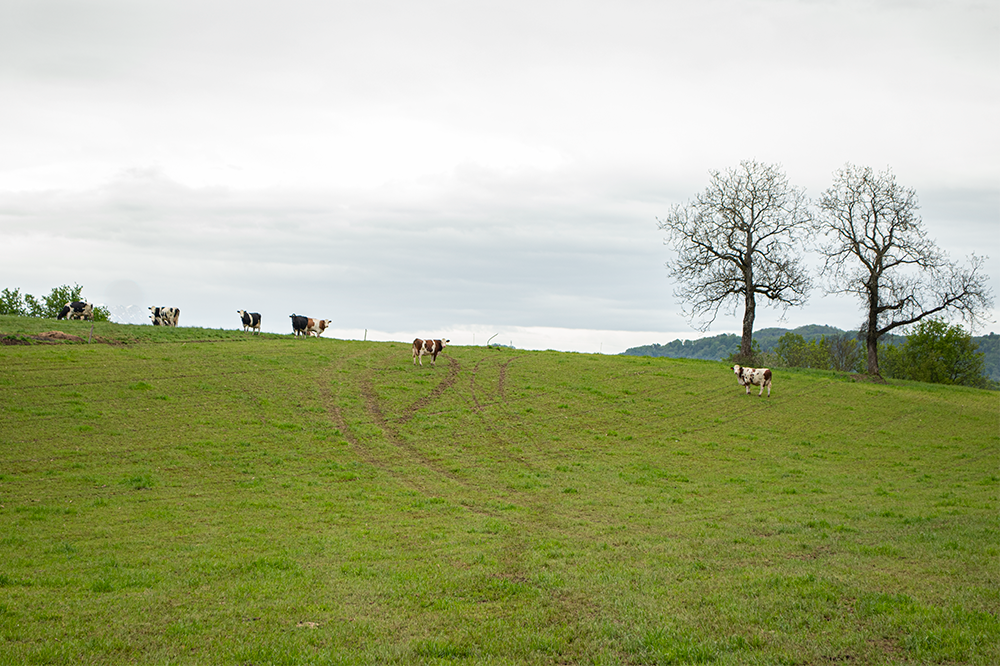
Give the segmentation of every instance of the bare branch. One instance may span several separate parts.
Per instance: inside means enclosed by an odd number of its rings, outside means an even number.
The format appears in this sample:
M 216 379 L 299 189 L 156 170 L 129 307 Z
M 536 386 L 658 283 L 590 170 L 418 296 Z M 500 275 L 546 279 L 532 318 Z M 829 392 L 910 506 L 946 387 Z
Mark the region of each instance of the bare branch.
M 817 246 L 824 259 L 823 274 L 827 280 L 826 293 L 856 294 L 865 305 L 866 318 L 861 328 L 866 337 L 869 374 L 878 374 L 877 342 L 880 337 L 890 331 L 911 325 L 927 317 L 949 312 L 957 314 L 974 326 L 979 323 L 994 301 L 982 271 L 983 259 L 972 256 L 969 268 L 956 265 L 929 239 L 917 212 L 919 206 L 915 191 L 898 185 L 890 170 L 876 174 L 870 167 L 857 167 L 849 164 L 835 173 L 834 184 L 822 196 L 819 203 L 821 215 L 814 228 L 825 237 Z
M 723 172 L 713 171 L 707 188 L 686 205 L 675 205 L 665 219 L 657 219 L 659 228 L 667 233 L 666 243 L 676 250 L 676 258 L 665 266 L 679 286 L 673 294 L 686 306 L 683 314 L 705 331 L 717 318 L 720 308 L 730 305 L 734 312 L 741 302 L 744 307 L 742 352 L 749 355 L 757 294 L 785 309 L 805 303 L 812 282 L 802 264 L 801 241 L 812 220 L 804 192 L 790 185 L 778 166 L 743 160 L 738 167 Z

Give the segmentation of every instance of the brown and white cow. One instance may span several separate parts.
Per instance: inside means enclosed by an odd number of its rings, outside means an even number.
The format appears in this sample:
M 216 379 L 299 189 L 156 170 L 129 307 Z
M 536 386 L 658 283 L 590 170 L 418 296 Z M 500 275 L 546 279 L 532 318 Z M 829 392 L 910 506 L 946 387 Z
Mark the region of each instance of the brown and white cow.
M 751 368 L 734 365 L 733 370 L 737 378 L 739 385 L 746 387 L 746 394 L 749 395 L 751 385 L 760 385 L 759 398 L 762 394 L 766 385 L 768 397 L 770 397 L 772 378 L 771 370 L 766 368 Z
M 294 335 L 299 335 L 310 336 L 314 333 L 318 338 L 333 320 L 319 320 L 295 314 L 290 315 Z
M 305 330 L 306 335 L 311 335 L 315 334 L 318 338 L 323 333 L 326 328 L 328 328 L 332 320 L 327 319 L 323 320 L 319 320 L 308 318 Z
M 445 339 L 423 340 L 418 338 L 412 342 L 412 351 L 413 361 L 416 366 L 418 358 L 422 367 L 422 355 L 432 355 L 432 366 L 436 364 L 436 357 L 451 340 Z

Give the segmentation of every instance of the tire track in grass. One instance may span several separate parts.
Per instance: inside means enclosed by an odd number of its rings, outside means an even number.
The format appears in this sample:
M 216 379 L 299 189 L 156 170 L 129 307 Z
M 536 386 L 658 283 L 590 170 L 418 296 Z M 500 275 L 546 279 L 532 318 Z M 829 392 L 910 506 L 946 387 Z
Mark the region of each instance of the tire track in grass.
M 437 476 L 464 487 L 468 487 L 469 483 L 446 468 L 441 462 L 428 455 L 406 440 L 397 430 L 398 426 L 410 421 L 418 410 L 430 404 L 455 384 L 461 370 L 461 364 L 452 357 L 446 357 L 449 364 L 449 374 L 427 395 L 420 398 L 405 408 L 403 415 L 393 420 L 386 416 L 375 390 L 373 379 L 374 369 L 354 375 L 358 378 L 356 388 L 364 405 L 364 412 L 370 422 L 380 430 L 386 442 L 398 456 L 389 457 L 379 454 L 371 443 L 367 443 L 351 427 L 343 411 L 336 403 L 329 386 L 321 381 L 321 394 L 330 418 L 361 458 L 369 464 L 409 487 L 429 494 L 427 484 L 417 481 L 414 475 L 402 473 L 394 469 L 394 463 L 408 463 L 427 470 Z
M 427 395 L 417 400 L 404 410 L 401 416 L 396 418 L 395 422 L 402 426 L 413 418 L 419 410 L 424 408 L 438 398 L 446 391 L 454 386 L 459 376 L 461 369 L 461 364 L 453 357 L 442 354 L 441 356 L 449 362 L 448 375 Z
M 529 471 L 537 472 L 537 468 L 529 462 L 525 456 L 515 454 L 510 450 L 517 446 L 503 435 L 495 419 L 490 418 L 485 414 L 484 407 L 497 405 L 506 406 L 507 402 L 504 391 L 507 367 L 516 358 L 512 358 L 501 365 L 497 383 L 497 391 L 500 399 L 484 404 L 478 400 L 476 388 L 476 379 L 482 359 L 476 363 L 470 378 L 470 390 L 472 398 L 473 412 L 499 446 L 507 460 L 515 463 Z M 517 414 L 505 414 L 502 418 L 507 421 L 516 420 L 523 426 L 523 422 Z

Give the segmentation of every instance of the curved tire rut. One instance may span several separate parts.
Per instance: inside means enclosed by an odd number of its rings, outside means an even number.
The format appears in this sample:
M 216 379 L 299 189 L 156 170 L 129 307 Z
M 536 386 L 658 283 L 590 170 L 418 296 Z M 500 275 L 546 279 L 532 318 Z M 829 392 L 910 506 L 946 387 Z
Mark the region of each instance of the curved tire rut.
M 416 412 L 432 402 L 456 383 L 462 365 L 453 357 L 446 357 L 449 363 L 449 373 L 430 393 L 408 406 L 401 417 L 392 420 L 384 414 L 380 401 L 376 393 L 371 371 L 359 377 L 358 389 L 364 401 L 365 411 L 373 424 L 381 430 L 387 443 L 403 455 L 399 462 L 408 462 L 461 485 L 468 485 L 465 481 L 450 471 L 439 461 L 423 452 L 400 435 L 396 428 L 412 419 Z M 351 446 L 364 461 L 415 488 L 427 490 L 412 474 L 404 474 L 393 469 L 393 460 L 379 455 L 373 447 L 367 443 L 351 429 L 341 409 L 337 406 L 329 387 L 321 386 L 321 392 L 328 414 Z

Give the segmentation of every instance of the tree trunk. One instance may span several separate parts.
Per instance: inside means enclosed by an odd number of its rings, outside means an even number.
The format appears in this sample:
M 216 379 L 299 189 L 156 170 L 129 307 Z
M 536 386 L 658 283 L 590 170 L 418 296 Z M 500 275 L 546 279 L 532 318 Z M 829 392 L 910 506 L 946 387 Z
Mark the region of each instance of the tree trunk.
M 752 352 L 752 342 L 753 328 L 755 317 L 755 296 L 753 291 L 748 289 L 745 298 L 745 310 L 744 315 L 741 341 L 740 354 L 744 360 L 751 358 Z
M 867 374 L 874 376 L 880 376 L 877 354 L 877 343 L 878 339 L 876 335 L 871 332 L 869 332 L 867 336 Z
M 873 376 L 880 376 L 879 369 L 877 352 L 878 334 L 878 316 L 877 311 L 879 294 L 877 283 L 872 282 L 868 284 L 869 302 L 868 315 L 865 332 L 867 351 L 867 374 Z

